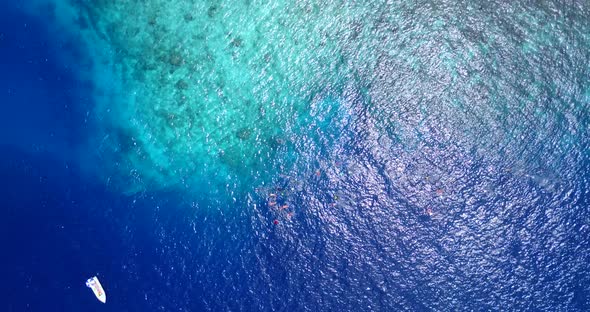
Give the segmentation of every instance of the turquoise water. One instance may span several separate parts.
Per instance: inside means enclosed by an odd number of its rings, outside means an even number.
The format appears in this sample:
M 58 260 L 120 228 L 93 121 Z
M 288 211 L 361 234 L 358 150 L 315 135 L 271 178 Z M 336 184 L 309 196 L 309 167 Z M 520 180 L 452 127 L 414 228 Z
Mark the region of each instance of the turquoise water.
M 124 298 L 130 306 L 166 310 L 367 310 L 525 310 L 584 310 L 590 306 L 588 264 L 590 144 L 590 4 L 582 1 L 502 2 L 440 1 L 161 1 L 40 1 L 29 2 L 22 10 L 47 21 L 49 31 L 65 41 L 61 59 L 88 88 L 79 94 L 83 126 L 76 127 L 77 143 L 46 150 L 57 159 L 66 159 L 82 178 L 105 189 L 83 200 L 110 207 L 99 217 L 113 221 L 109 228 L 122 242 L 120 263 L 109 271 L 127 275 L 134 284 L 146 276 L 147 290 Z M 130 284 L 112 281 L 120 291 Z
M 115 101 L 126 104 L 117 106 L 111 100 L 97 105 L 96 115 L 105 116 L 105 136 L 100 140 L 101 155 L 115 156 L 122 166 L 116 173 L 132 171 L 137 183 L 128 187 L 128 191 L 135 192 L 152 188 L 182 187 L 200 189 L 204 183 L 216 190 L 227 187 L 242 192 L 255 186 L 261 186 L 295 169 L 289 162 L 302 157 L 299 145 L 308 127 L 314 123 L 315 115 L 335 109 L 347 111 L 337 100 L 346 84 L 355 83 L 351 73 L 355 68 L 346 64 L 336 39 L 349 33 L 338 19 L 333 18 L 338 7 L 320 11 L 312 6 L 290 5 L 286 3 L 220 3 L 216 4 L 180 2 L 169 5 L 168 1 L 144 3 L 122 2 L 89 8 L 88 13 L 109 42 L 113 43 L 120 61 L 114 66 L 120 68 L 123 93 Z M 131 20 L 120 12 L 136 12 Z M 325 101 L 332 93 L 336 101 Z M 323 21 L 316 25 L 309 20 Z M 314 159 L 300 159 L 312 163 Z
M 354 126 L 367 128 L 386 157 L 400 157 L 397 148 L 414 155 L 429 150 L 451 155 L 453 151 L 476 152 L 490 160 L 504 158 L 507 166 L 539 166 L 558 174 L 559 160 L 578 143 L 566 131 L 554 132 L 569 123 L 579 126 L 578 132 L 587 132 L 585 110 L 588 100 L 587 65 L 589 28 L 583 9 L 552 13 L 550 3 L 533 7 L 510 3 L 497 6 L 462 3 L 446 3 L 314 2 L 264 2 L 122 1 L 103 1 L 74 8 L 73 16 L 83 37 L 88 38 L 89 49 L 98 46 L 94 67 L 87 73 L 97 86 L 96 106 L 91 112 L 98 131 L 90 136 L 104 179 L 129 193 L 158 189 L 210 190 L 243 193 L 276 180 L 282 174 L 305 176 L 312 166 L 330 166 L 325 157 L 344 140 L 344 131 L 354 131 Z M 559 148 L 545 144 L 547 151 L 539 151 L 537 142 L 553 139 Z M 524 157 L 532 159 L 526 165 L 517 163 Z M 550 159 L 535 159 L 544 154 Z

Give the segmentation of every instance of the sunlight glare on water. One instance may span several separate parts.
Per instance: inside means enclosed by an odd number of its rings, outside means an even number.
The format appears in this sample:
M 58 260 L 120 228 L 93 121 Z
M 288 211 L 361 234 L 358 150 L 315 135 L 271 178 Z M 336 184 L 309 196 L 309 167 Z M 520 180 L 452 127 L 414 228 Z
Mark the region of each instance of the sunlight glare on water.
M 94 131 L 87 140 L 94 153 L 84 158 L 82 167 L 92 168 L 111 190 L 144 200 L 152 192 L 169 192 L 181 197 L 181 204 L 201 214 L 183 231 L 158 222 L 161 255 L 172 254 L 156 272 L 170 284 L 201 286 L 205 310 L 268 310 L 291 311 L 340 310 L 361 311 L 398 310 L 582 310 L 589 305 L 588 206 L 590 69 L 590 5 L 583 1 L 504 2 L 494 1 L 198 1 L 109 1 L 77 2 L 72 13 L 97 62 L 81 74 L 95 84 Z M 192 292 L 178 288 L 175 294 L 188 299 L 161 303 L 171 309 L 190 308 Z

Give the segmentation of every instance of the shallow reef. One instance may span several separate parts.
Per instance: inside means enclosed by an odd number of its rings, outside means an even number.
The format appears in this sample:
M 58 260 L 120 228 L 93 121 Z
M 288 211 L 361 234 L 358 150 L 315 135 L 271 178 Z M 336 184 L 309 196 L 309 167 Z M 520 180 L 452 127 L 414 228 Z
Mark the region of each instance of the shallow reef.
M 131 174 L 135 185 L 123 182 L 118 186 L 130 193 L 172 187 L 202 190 L 202 185 L 214 185 L 206 189 L 246 189 L 271 183 L 279 175 L 294 172 L 305 175 L 336 150 L 373 144 L 372 153 L 403 164 L 402 153 L 422 157 L 425 151 L 457 155 L 471 154 L 491 160 L 506 159 L 516 167 L 524 156 L 532 159 L 528 164 L 555 171 L 565 150 L 582 144 L 565 132 L 554 133 L 551 129 L 563 128 L 566 123 L 588 122 L 585 112 L 590 92 L 586 81 L 588 54 L 590 28 L 582 13 L 555 13 L 550 2 L 532 7 L 514 3 L 496 7 L 455 2 L 453 10 L 433 4 L 380 1 L 351 2 L 341 1 L 163 1 L 165 0 L 76 2 L 72 9 L 81 33 L 99 48 L 91 75 L 97 89 L 93 114 L 97 128 L 89 140 L 102 164 L 100 173 L 110 180 L 126 181 Z M 538 145 L 523 144 L 525 137 L 535 142 L 550 138 L 557 143 L 538 153 Z M 565 50 L 562 38 L 572 38 Z M 557 78 L 546 73 L 560 73 Z

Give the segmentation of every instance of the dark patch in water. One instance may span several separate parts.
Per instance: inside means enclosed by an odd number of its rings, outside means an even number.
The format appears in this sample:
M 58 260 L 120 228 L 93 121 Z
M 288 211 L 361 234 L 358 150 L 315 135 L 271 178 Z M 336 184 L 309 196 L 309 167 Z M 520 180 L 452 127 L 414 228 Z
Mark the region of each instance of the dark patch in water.
M 238 130 L 236 134 L 237 137 L 242 140 L 246 140 L 250 138 L 252 131 L 248 128 L 242 128 Z

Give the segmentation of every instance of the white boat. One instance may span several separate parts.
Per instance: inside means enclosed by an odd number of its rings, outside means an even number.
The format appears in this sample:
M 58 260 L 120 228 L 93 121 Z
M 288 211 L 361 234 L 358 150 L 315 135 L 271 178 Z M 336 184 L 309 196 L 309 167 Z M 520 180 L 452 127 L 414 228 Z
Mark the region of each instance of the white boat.
M 106 294 L 101 284 L 96 276 L 89 278 L 86 282 L 86 286 L 92 289 L 97 299 L 103 303 L 106 303 Z

